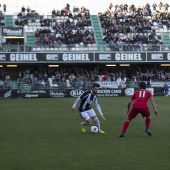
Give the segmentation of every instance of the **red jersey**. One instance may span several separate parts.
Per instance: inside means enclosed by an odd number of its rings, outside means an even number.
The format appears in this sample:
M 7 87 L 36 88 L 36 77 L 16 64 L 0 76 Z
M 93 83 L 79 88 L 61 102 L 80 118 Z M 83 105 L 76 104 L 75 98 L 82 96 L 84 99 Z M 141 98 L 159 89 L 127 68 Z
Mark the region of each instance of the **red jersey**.
M 148 107 L 147 104 L 148 99 L 152 97 L 152 95 L 150 91 L 142 89 L 141 89 L 139 90 L 138 90 L 132 95 L 130 99 L 134 100 L 133 104 L 133 108 L 147 108 Z

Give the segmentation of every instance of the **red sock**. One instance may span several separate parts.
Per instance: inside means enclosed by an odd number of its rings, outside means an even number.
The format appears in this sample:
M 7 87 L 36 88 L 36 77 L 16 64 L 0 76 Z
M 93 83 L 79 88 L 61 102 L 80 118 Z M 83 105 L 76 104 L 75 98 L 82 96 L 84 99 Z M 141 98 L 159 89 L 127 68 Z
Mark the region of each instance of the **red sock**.
M 124 123 L 123 130 L 122 128 L 122 133 L 124 133 L 125 134 L 128 127 L 130 123 L 130 121 L 126 120 Z
M 149 117 L 146 117 L 145 123 L 146 127 L 146 129 L 149 129 L 151 120 Z

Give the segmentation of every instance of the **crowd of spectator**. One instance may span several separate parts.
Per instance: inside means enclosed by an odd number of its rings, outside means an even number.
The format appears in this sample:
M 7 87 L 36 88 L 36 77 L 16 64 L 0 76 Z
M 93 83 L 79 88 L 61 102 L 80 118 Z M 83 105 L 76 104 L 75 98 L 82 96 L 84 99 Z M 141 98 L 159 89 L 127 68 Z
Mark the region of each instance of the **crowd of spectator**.
M 89 44 L 93 44 L 96 42 L 95 41 L 92 29 L 90 29 L 84 30 L 85 25 L 86 27 L 91 26 L 91 23 L 89 10 L 84 7 L 79 8 L 74 6 L 72 11 L 70 10 L 70 6 L 71 5 L 67 4 L 66 5 L 62 10 L 57 10 L 53 9 L 52 12 L 52 18 L 48 19 L 49 18 L 45 18 L 37 13 L 35 11 L 31 10 L 29 6 L 26 8 L 22 5 L 21 12 L 17 15 L 17 19 L 15 21 L 15 25 L 19 25 L 21 26 L 28 25 L 29 20 L 31 20 L 31 24 L 35 22 L 35 18 L 40 20 L 40 28 L 35 31 L 35 43 L 36 47 L 44 45 L 45 46 L 54 47 L 58 47 L 63 44 L 67 45 L 70 50 L 71 47 L 75 47 L 76 44 L 81 45 L 87 46 Z M 67 17 L 67 19 L 61 21 L 56 19 L 57 16 L 63 16 Z
M 156 9 L 157 5 L 156 4 L 152 4 L 153 10 L 151 10 L 151 6 L 147 3 L 144 7 L 137 7 L 133 4 L 129 6 L 127 4 L 121 5 L 117 5 L 113 6 L 111 2 L 107 11 L 103 13 L 99 12 L 98 15 L 100 19 L 101 25 L 103 30 L 103 34 L 104 38 L 103 39 L 106 45 L 106 46 L 111 48 L 111 50 L 116 50 L 118 51 L 120 47 L 125 46 L 123 51 L 137 51 L 141 50 L 142 46 L 142 44 L 149 44 L 149 50 L 155 50 L 155 51 L 159 50 L 164 47 L 163 42 L 160 35 L 156 34 L 156 30 L 153 28 L 154 24 L 154 22 L 156 22 L 158 26 L 158 28 L 163 28 L 163 24 L 164 25 L 169 29 L 170 25 L 170 14 L 168 11 L 169 6 L 167 3 L 163 5 L 162 3 L 158 4 L 160 11 Z M 162 13 L 162 7 L 166 8 L 165 9 Z M 130 46 L 129 44 L 135 44 Z
M 57 47 L 63 44 L 66 44 L 69 48 L 74 47 L 75 47 L 76 44 L 86 46 L 89 44 L 94 44 L 95 42 L 94 35 L 92 29 L 84 29 L 85 26 L 91 26 L 91 23 L 89 10 L 83 7 L 80 10 L 79 8 L 73 9 L 73 13 L 70 9 L 69 4 L 67 4 L 65 8 L 61 11 L 57 10 L 57 11 L 53 10 L 52 12 L 52 16 L 54 17 L 59 16 L 67 16 L 67 20 L 59 21 L 55 19 L 41 19 L 40 24 L 41 22 L 41 29 L 36 30 L 35 33 L 35 39 L 36 45 L 48 45 L 52 46 Z
M 133 4 L 114 4 L 110 3 L 107 12 L 99 12 L 98 15 L 101 23 L 103 34 L 103 40 L 107 48 L 108 47 L 113 51 L 140 51 L 145 50 L 146 45 L 147 46 L 146 50 L 153 51 L 159 51 L 164 49 L 165 47 L 162 40 L 161 34 L 155 30 L 154 23 L 157 23 L 158 29 L 166 26 L 167 30 L 170 29 L 170 17 L 169 6 L 166 2 L 164 5 L 161 1 L 159 4 L 154 3 L 151 6 L 148 2 L 142 7 L 136 6 Z M 39 15 L 35 10 L 31 10 L 30 6 L 26 7 L 22 6 L 20 12 L 17 16 L 17 18 L 14 25 L 21 26 L 29 25 L 29 23 L 33 23 L 37 24 L 36 18 L 40 24 L 35 28 L 39 27 L 35 32 L 35 47 L 43 46 L 52 47 L 59 47 L 64 44 L 68 45 L 69 50 L 77 45 L 80 45 L 85 47 L 89 44 L 95 44 L 95 39 L 94 34 L 92 28 L 89 9 L 82 7 L 81 8 L 74 6 L 71 8 L 68 2 L 63 9 L 59 10 L 53 9 L 51 17 L 47 18 L 42 15 Z M 1 12 L 0 17 L 1 19 Z
M 76 44 L 83 45 L 85 46 L 89 44 L 94 44 L 95 40 L 94 41 L 94 36 L 92 30 L 84 30 L 84 31 L 80 29 L 76 30 L 73 31 L 70 27 L 70 29 L 65 29 L 61 28 L 60 30 L 53 32 L 52 33 L 50 29 L 42 29 L 35 31 L 35 41 L 36 45 L 47 45 L 50 47 L 60 47 L 60 45 L 65 44 L 69 47 L 67 48 L 75 47 Z M 61 27 L 64 27 L 64 23 L 63 26 L 61 23 Z
M 33 22 L 35 22 L 35 19 L 39 19 L 40 17 L 38 13 L 34 10 L 30 10 L 32 9 L 28 6 L 26 9 L 23 5 L 21 8 L 21 11 L 18 13 L 17 18 L 15 21 L 15 25 L 17 26 L 21 26 L 28 25 L 28 21 L 31 20 Z
M 130 67 L 118 67 L 120 66 L 115 67 L 95 66 L 87 66 L 84 65 L 80 66 L 62 66 L 58 68 L 48 68 L 47 66 L 41 67 L 38 70 L 37 67 L 32 68 L 32 67 L 18 71 L 18 75 L 16 75 L 17 81 L 19 83 L 24 83 L 28 84 L 30 83 L 34 84 L 34 87 L 41 88 L 51 88 L 49 81 L 51 80 L 52 84 L 56 84 L 58 88 L 77 88 L 77 89 L 90 87 L 91 83 L 96 81 L 100 82 L 109 81 L 117 83 L 119 87 L 123 87 L 131 82 L 148 81 L 146 82 L 155 81 L 170 81 L 170 71 L 169 67 L 161 67 L 157 65 L 151 65 L 143 66 L 133 65 Z M 0 84 L 1 88 L 10 88 L 10 75 L 5 72 L 1 73 L 0 80 Z
M 70 4 L 67 3 L 65 7 L 61 10 L 58 9 L 58 10 L 53 9 L 52 11 L 52 15 L 53 17 L 60 16 L 68 16 L 70 11 Z
M 125 84 L 128 84 L 128 81 L 135 81 L 133 82 L 142 81 L 170 81 L 170 69 L 167 67 L 162 68 L 162 67 L 155 66 L 151 65 L 145 66 L 134 66 L 136 65 L 129 67 L 112 67 L 110 68 L 102 66 L 98 67 L 84 66 L 79 66 L 75 67 L 71 66 L 63 67 L 57 69 L 45 68 L 45 67 L 38 71 L 32 72 L 33 76 L 29 76 L 32 74 L 27 74 L 24 71 L 21 75 L 20 73 L 20 81 L 22 77 L 22 81 L 36 82 L 40 85 L 44 84 L 44 82 L 48 82 L 49 77 L 51 77 L 53 82 L 53 83 L 57 83 L 60 88 L 66 87 L 71 88 L 81 88 L 86 85 L 86 88 L 91 85 L 90 82 L 98 81 L 100 82 L 104 81 L 108 81 L 115 82 L 121 87 Z M 31 71 L 26 72 L 31 73 Z

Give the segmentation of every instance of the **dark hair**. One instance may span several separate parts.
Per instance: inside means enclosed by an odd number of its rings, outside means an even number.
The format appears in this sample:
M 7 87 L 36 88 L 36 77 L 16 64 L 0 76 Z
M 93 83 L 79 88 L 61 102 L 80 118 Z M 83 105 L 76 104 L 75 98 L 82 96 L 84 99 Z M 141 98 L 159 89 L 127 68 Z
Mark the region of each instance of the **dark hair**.
M 96 87 L 100 87 L 100 84 L 96 83 L 94 83 L 92 87 L 92 88 Z
M 137 85 L 142 89 L 146 89 L 146 83 L 145 82 L 141 82 Z

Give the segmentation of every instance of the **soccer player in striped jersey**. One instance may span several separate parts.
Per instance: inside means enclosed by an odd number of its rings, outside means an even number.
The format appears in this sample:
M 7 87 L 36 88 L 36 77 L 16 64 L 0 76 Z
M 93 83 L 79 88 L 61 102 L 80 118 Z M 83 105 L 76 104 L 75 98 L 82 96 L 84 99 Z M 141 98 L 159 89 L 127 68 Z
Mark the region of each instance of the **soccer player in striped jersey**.
M 105 120 L 106 120 L 103 114 L 100 106 L 98 102 L 97 97 L 96 95 L 100 86 L 98 83 L 94 83 L 92 87 L 92 90 L 85 91 L 84 93 L 77 98 L 75 102 L 71 108 L 73 110 L 75 110 L 77 104 L 80 103 L 78 110 L 79 110 L 80 114 L 80 115 L 84 120 L 81 124 L 81 130 L 82 132 L 86 132 L 85 126 L 91 125 L 92 124 L 92 120 L 94 121 L 96 126 L 98 127 L 99 131 L 99 133 L 105 133 L 105 132 L 101 130 L 100 126 L 100 122 L 96 114 L 91 105 L 94 102 L 99 113 L 101 117 Z
M 134 119 L 139 113 L 143 116 L 141 117 L 146 117 L 145 122 L 146 127 L 145 131 L 150 137 L 152 134 L 149 129 L 151 120 L 150 115 L 150 111 L 147 104 L 148 99 L 150 99 L 152 105 L 154 110 L 154 114 L 157 115 L 158 115 L 158 112 L 156 108 L 156 103 L 155 105 L 154 99 L 150 91 L 146 90 L 146 84 L 144 82 L 140 82 L 139 84 L 139 88 L 131 97 L 129 102 L 128 103 L 128 108 L 127 112 L 128 114 L 128 118 L 124 123 L 121 135 L 119 136 L 123 138 L 129 125 L 132 119 Z M 133 102 L 133 106 L 131 110 L 130 112 L 130 110 L 132 102 Z

